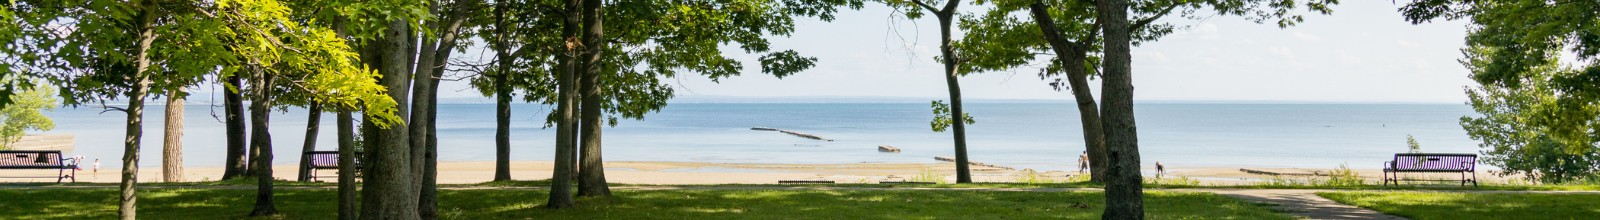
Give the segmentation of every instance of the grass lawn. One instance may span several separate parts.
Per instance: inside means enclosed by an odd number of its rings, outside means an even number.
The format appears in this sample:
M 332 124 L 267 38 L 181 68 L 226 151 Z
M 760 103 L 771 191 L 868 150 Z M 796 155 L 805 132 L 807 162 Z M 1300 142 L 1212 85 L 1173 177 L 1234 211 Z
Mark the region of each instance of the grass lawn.
M 1027 192 L 896 190 L 675 190 L 617 191 L 614 199 L 586 199 L 579 202 L 581 208 L 570 210 L 552 210 L 541 208 L 547 193 L 543 190 L 501 189 L 441 190 L 441 213 L 445 219 L 590 219 L 605 218 L 628 219 L 1039 219 L 1050 218 L 1097 219 L 1103 207 L 1103 195 L 1097 192 Z M 29 219 L 103 219 L 116 217 L 116 189 L 4 189 L 0 194 L 0 217 Z M 252 208 L 254 191 L 234 189 L 152 189 L 140 191 L 139 216 L 152 219 L 230 219 L 243 217 Z M 1147 213 L 1151 219 L 1290 219 L 1263 206 L 1212 194 L 1150 192 L 1146 198 Z M 330 219 L 336 216 L 335 190 L 317 189 L 278 190 L 277 205 L 282 214 L 276 219 Z M 1081 203 L 1087 207 L 1073 207 Z
M 1554 194 L 1532 193 L 1480 193 L 1458 192 L 1324 192 L 1317 195 L 1346 204 L 1354 205 L 1394 215 L 1415 219 L 1594 219 L 1600 216 L 1600 194 Z

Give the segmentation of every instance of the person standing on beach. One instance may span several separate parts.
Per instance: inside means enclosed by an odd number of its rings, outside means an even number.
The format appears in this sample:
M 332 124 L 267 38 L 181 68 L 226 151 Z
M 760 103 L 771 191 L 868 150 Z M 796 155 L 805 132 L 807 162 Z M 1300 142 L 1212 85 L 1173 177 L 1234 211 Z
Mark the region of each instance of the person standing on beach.
M 1089 158 L 1085 150 L 1082 154 L 1080 154 L 1078 162 L 1080 170 L 1079 171 L 1080 174 L 1085 173 L 1086 171 L 1089 167 Z
M 1159 161 L 1157 161 L 1156 164 L 1156 178 L 1160 179 L 1165 172 L 1165 170 L 1164 165 Z

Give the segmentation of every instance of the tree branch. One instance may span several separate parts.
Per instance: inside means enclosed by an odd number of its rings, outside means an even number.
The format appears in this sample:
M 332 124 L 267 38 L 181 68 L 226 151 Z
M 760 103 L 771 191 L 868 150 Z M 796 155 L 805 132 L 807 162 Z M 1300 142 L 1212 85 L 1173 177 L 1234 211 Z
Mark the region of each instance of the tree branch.
M 1130 26 L 1130 30 L 1137 30 L 1143 28 L 1149 24 L 1168 14 L 1181 5 L 1176 3 L 1163 9 L 1158 13 L 1150 17 L 1138 20 Z
M 936 8 L 932 7 L 932 6 L 925 3 L 920 0 L 912 0 L 912 2 L 926 10 L 933 12 L 936 14 L 942 13 L 941 11 Z

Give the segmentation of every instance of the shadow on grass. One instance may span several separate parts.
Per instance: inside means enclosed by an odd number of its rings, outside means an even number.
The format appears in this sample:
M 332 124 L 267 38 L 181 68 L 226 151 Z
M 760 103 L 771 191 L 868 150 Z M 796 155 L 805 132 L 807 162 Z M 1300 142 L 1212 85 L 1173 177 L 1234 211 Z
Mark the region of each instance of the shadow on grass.
M 1590 219 L 1600 216 L 1600 194 L 1557 194 L 1535 193 L 1481 193 L 1459 192 L 1325 192 L 1318 195 L 1338 202 L 1375 210 L 1394 215 L 1417 219 Z
M 981 191 L 883 191 L 783 190 L 672 190 L 618 191 L 612 198 L 582 198 L 577 209 L 557 210 L 543 208 L 548 194 L 543 190 L 511 189 L 441 190 L 440 216 L 446 219 L 591 219 L 602 218 L 635 219 L 970 219 L 1016 218 L 1025 219 L 1052 218 L 1085 219 L 1097 218 L 1103 206 L 1103 195 L 1097 192 L 1003 192 Z M 0 189 L 0 198 L 7 198 L 0 208 L 0 216 L 34 219 L 103 219 L 116 217 L 117 193 L 116 189 Z M 254 191 L 237 189 L 155 189 L 140 191 L 139 216 L 150 219 L 244 219 L 253 204 Z M 1179 193 L 1151 192 L 1146 197 L 1149 216 L 1158 219 L 1195 218 L 1284 219 L 1288 217 L 1240 200 L 1204 193 Z M 282 214 L 268 219 L 330 219 L 336 217 L 335 190 L 319 189 L 298 189 L 277 191 L 277 204 Z

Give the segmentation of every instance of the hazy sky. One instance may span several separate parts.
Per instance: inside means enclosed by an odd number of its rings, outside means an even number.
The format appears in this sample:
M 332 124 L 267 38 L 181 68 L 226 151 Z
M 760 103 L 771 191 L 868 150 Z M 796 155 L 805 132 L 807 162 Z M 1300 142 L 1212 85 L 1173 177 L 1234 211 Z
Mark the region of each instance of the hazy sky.
M 1237 17 L 1214 16 L 1196 20 L 1169 15 L 1164 21 L 1188 27 L 1162 39 L 1133 48 L 1133 65 L 1136 99 L 1156 101 L 1302 101 L 1325 102 L 1412 102 L 1457 103 L 1464 102 L 1463 87 L 1471 84 L 1466 71 L 1458 62 L 1465 29 L 1464 22 L 1438 22 L 1412 26 L 1401 18 L 1394 3 L 1379 1 L 1346 1 L 1334 7 L 1333 15 L 1308 15 L 1303 23 L 1283 30 L 1272 24 L 1256 24 Z M 930 18 L 911 20 L 894 17 L 891 10 L 880 5 L 870 5 L 860 10 L 842 12 L 834 22 L 801 21 L 794 36 L 773 39 L 775 49 L 792 49 L 820 60 L 814 68 L 781 80 L 761 73 L 754 55 L 737 55 L 747 66 L 746 75 L 714 82 L 694 74 L 673 80 L 682 96 L 734 96 L 759 97 L 812 96 L 860 96 L 938 99 L 947 95 L 940 65 L 931 58 L 937 54 L 937 22 Z M 961 79 L 964 97 L 982 99 L 1071 99 L 1069 94 L 1052 90 L 1036 77 L 1037 67 L 1026 67 L 1012 70 L 971 75 Z M 446 82 L 441 95 L 445 98 L 480 97 L 462 82 Z

